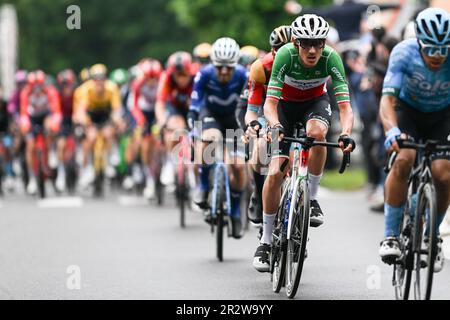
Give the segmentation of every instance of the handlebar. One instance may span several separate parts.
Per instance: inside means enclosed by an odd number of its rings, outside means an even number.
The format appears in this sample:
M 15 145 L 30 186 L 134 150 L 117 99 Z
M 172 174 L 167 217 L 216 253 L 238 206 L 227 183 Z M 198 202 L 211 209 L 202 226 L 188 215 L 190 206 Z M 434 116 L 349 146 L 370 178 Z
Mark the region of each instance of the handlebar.
M 322 146 L 336 148 L 340 148 L 339 144 L 338 143 L 334 143 L 321 141 L 315 141 L 314 138 L 308 137 L 292 138 L 294 137 L 284 137 L 283 140 L 302 144 L 303 147 L 309 149 L 314 146 Z M 351 159 L 350 153 L 343 153 L 343 156 L 341 164 L 339 171 L 340 174 L 343 174 L 347 167 L 350 165 Z
M 450 151 L 450 142 L 445 143 L 435 140 L 428 140 L 423 143 L 417 143 L 410 139 L 396 138 L 399 148 L 408 149 L 416 149 L 414 150 L 422 149 L 426 151 L 432 152 L 433 151 Z

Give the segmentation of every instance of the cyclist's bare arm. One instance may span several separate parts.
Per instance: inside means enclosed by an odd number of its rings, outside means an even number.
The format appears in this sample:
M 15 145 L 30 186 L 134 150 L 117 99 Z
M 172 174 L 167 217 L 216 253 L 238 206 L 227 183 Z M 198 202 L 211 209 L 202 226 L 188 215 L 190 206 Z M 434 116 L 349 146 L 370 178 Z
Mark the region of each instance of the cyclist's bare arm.
M 157 91 L 157 100 L 155 106 L 155 113 L 156 119 L 159 125 L 161 126 L 165 124 L 167 120 L 166 117 L 166 103 L 169 92 L 168 75 L 164 73 L 163 73 L 159 81 Z
M 273 98 L 267 97 L 264 106 L 264 114 L 269 126 L 272 127 L 277 124 L 279 123 L 277 107 L 278 107 L 278 100 Z
M 346 135 L 350 136 L 353 128 L 354 121 L 354 117 L 352 109 L 350 103 L 342 103 L 339 105 L 340 119 L 342 130 L 341 136 L 342 135 Z M 349 146 L 342 151 L 346 152 L 351 152 L 353 147 L 349 145 Z
M 245 120 L 246 124 L 258 119 L 258 109 L 261 108 L 264 91 L 264 86 L 266 82 L 266 77 L 263 64 L 259 58 L 252 65 L 250 69 L 249 76 L 248 85 L 249 83 L 248 90 L 249 90 L 248 105 L 247 111 L 245 116 Z
M 380 110 L 379 115 L 385 131 L 386 132 L 393 128 L 398 126 L 397 117 L 396 113 L 395 108 L 397 104 L 397 99 L 395 96 L 387 95 L 383 95 L 380 102 Z
M 158 100 L 155 105 L 155 113 L 158 124 L 161 125 L 165 124 L 166 120 L 166 109 L 165 102 L 163 101 Z

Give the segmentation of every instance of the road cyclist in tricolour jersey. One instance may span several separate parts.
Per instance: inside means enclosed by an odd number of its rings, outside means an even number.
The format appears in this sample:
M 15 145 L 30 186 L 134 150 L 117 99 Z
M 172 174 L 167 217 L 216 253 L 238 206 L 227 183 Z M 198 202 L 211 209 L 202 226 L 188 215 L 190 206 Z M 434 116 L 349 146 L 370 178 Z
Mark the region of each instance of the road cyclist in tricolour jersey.
M 429 8 L 419 13 L 415 21 L 416 38 L 409 39 L 402 42 L 393 49 L 383 87 L 383 95 L 380 105 L 380 115 L 386 134 L 386 149 L 397 151 L 397 157 L 387 177 L 385 185 L 385 238 L 381 245 L 379 253 L 383 261 L 391 261 L 400 257 L 401 253 L 398 239 L 401 221 L 406 201 L 408 178 L 415 161 L 416 151 L 411 149 L 399 149 L 396 138 L 401 135 L 407 135 L 416 139 L 446 141 L 450 140 L 450 59 L 448 58 L 450 49 L 450 15 L 446 10 L 435 8 Z M 443 220 L 450 202 L 450 155 L 447 151 L 434 154 L 432 165 L 432 174 L 437 196 L 438 228 Z M 442 250 L 442 239 L 440 239 L 434 269 L 435 273 L 442 270 L 444 260 Z
M 236 107 L 238 103 L 240 94 L 247 81 L 246 69 L 238 64 L 239 56 L 239 46 L 234 39 L 224 37 L 217 40 L 213 45 L 211 52 L 211 59 L 212 63 L 207 65 L 198 72 L 195 78 L 190 109 L 188 115 L 188 125 L 191 131 L 195 131 L 194 125 L 197 120 L 201 121 L 201 135 L 201 139 L 219 141 L 226 136 L 227 129 L 236 132 L 239 128 L 235 115 Z M 242 224 L 240 214 L 240 198 L 245 185 L 245 154 L 235 150 L 227 150 L 228 153 L 225 158 L 225 162 L 230 164 L 230 173 L 232 237 L 237 238 L 242 238 Z M 202 158 L 203 164 L 200 169 L 200 183 L 194 194 L 194 201 L 200 208 L 205 208 L 207 204 L 209 185 L 209 173 L 212 165 L 207 164 L 203 156 Z M 201 156 L 207 145 L 202 144 Z
M 245 115 L 245 123 L 246 133 L 244 137 L 246 143 L 250 143 L 249 139 L 257 138 L 257 142 L 253 144 L 250 162 L 252 167 L 255 190 L 251 197 L 251 202 L 249 208 L 249 218 L 254 224 L 262 224 L 262 194 L 265 177 L 264 172 L 261 172 L 268 159 L 264 155 L 264 151 L 267 150 L 266 141 L 263 136 L 267 127 L 262 106 L 266 96 L 267 86 L 269 82 L 275 55 L 278 49 L 291 40 L 291 26 L 280 26 L 273 30 L 270 36 L 269 40 L 271 48 L 271 52 L 267 53 L 264 57 L 258 59 L 251 65 L 249 75 L 246 102 L 247 109 Z
M 342 130 L 339 138 L 339 142 L 344 152 L 350 152 L 355 149 L 355 141 L 350 137 L 354 119 L 350 103 L 349 92 L 342 61 L 340 57 L 335 50 L 325 44 L 329 29 L 328 23 L 321 17 L 311 14 L 306 14 L 297 18 L 291 25 L 292 42 L 285 45 L 278 50 L 273 65 L 264 106 L 264 114 L 271 131 L 269 138 L 278 137 L 279 148 L 272 148 L 272 156 L 269 168 L 269 174 L 266 179 L 263 191 L 263 233 L 252 264 L 259 272 L 266 272 L 270 271 L 269 258 L 273 230 L 281 194 L 281 187 L 284 177 L 289 170 L 289 159 L 290 143 L 282 140 L 284 136 L 292 136 L 295 124 L 301 121 L 305 127 L 307 135 L 319 141 L 324 141 L 331 124 L 331 117 L 332 113 L 328 95 L 326 91 L 326 82 L 331 76 L 334 91 L 339 107 Z M 312 227 L 317 227 L 323 224 L 323 213 L 316 198 L 326 159 L 326 147 L 312 147 L 308 171 L 310 184 L 311 212 L 310 223 Z

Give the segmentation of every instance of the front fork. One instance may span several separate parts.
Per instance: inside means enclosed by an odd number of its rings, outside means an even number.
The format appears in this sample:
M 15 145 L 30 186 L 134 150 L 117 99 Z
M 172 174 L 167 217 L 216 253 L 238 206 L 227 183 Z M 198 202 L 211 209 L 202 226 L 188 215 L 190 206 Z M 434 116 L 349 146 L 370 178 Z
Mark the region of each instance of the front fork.
M 229 186 L 229 180 L 228 171 L 226 165 L 222 163 L 218 163 L 215 165 L 214 176 L 214 184 L 212 198 L 212 205 L 211 212 L 213 217 L 217 217 L 217 206 L 216 208 L 217 200 L 217 196 L 220 191 L 218 189 L 219 183 L 219 179 L 221 179 L 221 175 L 223 172 L 225 190 L 226 202 L 226 213 L 229 217 L 231 214 L 231 198 Z

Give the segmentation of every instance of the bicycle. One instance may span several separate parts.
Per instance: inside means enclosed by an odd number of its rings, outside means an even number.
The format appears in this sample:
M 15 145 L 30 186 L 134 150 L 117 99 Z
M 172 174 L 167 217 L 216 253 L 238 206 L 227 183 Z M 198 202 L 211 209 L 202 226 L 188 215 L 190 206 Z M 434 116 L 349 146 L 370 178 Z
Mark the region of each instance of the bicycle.
M 184 135 L 179 137 L 179 143 L 178 158 L 176 166 L 175 185 L 176 186 L 175 193 L 177 205 L 180 211 L 180 225 L 183 229 L 185 226 L 185 215 L 186 207 L 189 202 L 189 193 L 190 185 L 188 179 L 188 169 L 186 165 L 189 158 L 190 160 L 190 151 L 188 138 Z
M 231 200 L 230 185 L 227 165 L 224 162 L 224 145 L 220 148 L 215 148 L 215 150 L 219 150 L 218 154 L 214 154 L 215 161 L 212 172 L 213 186 L 209 199 L 209 205 L 205 208 L 210 218 L 211 232 L 213 235 L 215 230 L 215 225 L 217 225 L 216 240 L 216 256 L 221 263 L 223 260 L 223 249 L 224 227 L 227 226 L 227 236 L 232 237 L 232 231 L 230 227 L 231 221 Z M 233 142 L 235 149 L 237 144 L 237 137 L 233 139 L 225 139 L 225 142 Z M 219 142 L 215 140 L 211 140 L 201 139 L 201 142 L 209 144 Z M 193 158 L 193 151 L 191 156 Z
M 93 161 L 95 174 L 94 185 L 94 197 L 99 197 L 103 196 L 103 189 L 105 173 L 105 169 L 107 164 L 106 153 L 106 142 L 101 130 L 101 128 L 98 124 L 97 127 L 98 129 L 93 148 Z
M 42 199 L 46 197 L 46 190 L 45 183 L 48 178 L 51 177 L 51 171 L 48 165 L 48 151 L 47 142 L 44 133 L 44 128 L 39 125 L 35 125 L 32 131 L 36 133 L 36 135 L 34 140 L 35 142 L 33 154 L 33 168 L 35 175 L 37 179 L 38 191 L 39 195 Z
M 428 140 L 423 143 L 416 143 L 409 139 L 402 139 L 398 138 L 397 142 L 400 148 L 414 149 L 418 151 L 416 157 L 415 164 L 408 181 L 408 195 L 401 225 L 399 239 L 401 254 L 400 258 L 395 261 L 385 261 L 393 266 L 393 275 L 392 282 L 397 300 L 408 300 L 412 281 L 414 276 L 414 300 L 429 300 L 431 296 L 434 267 L 434 263 L 437 253 L 437 223 L 436 194 L 432 179 L 431 168 L 431 154 L 436 151 L 450 151 L 450 144 L 441 144 L 437 141 Z M 424 226 L 429 227 L 429 247 L 423 250 L 422 245 L 424 236 Z M 385 171 L 389 171 L 397 155 L 393 152 Z M 422 254 L 427 257 L 425 261 L 421 258 Z
M 324 146 L 336 148 L 340 148 L 339 144 L 320 141 L 315 141 L 315 139 L 307 136 L 301 122 L 295 125 L 293 137 L 283 137 L 284 140 L 294 143 L 294 150 L 293 164 L 290 176 L 284 180 L 282 187 L 282 195 L 276 218 L 270 257 L 270 269 L 272 284 L 272 288 L 275 293 L 279 293 L 283 284 L 285 284 L 287 297 L 293 299 L 297 292 L 301 277 L 306 253 L 306 247 L 308 239 L 308 234 L 310 214 L 310 202 L 309 187 L 308 164 L 310 149 L 315 146 Z M 350 163 L 350 153 L 344 153 L 340 171 L 338 172 L 342 174 Z
M 77 147 L 82 138 L 83 132 L 81 127 L 77 127 L 66 129 L 68 130 L 70 129 L 69 133 L 66 138 L 66 142 L 63 153 L 63 158 L 66 175 L 66 185 L 67 191 L 69 195 L 74 195 L 76 191 L 76 188 L 78 176 L 78 167 L 76 159 Z

